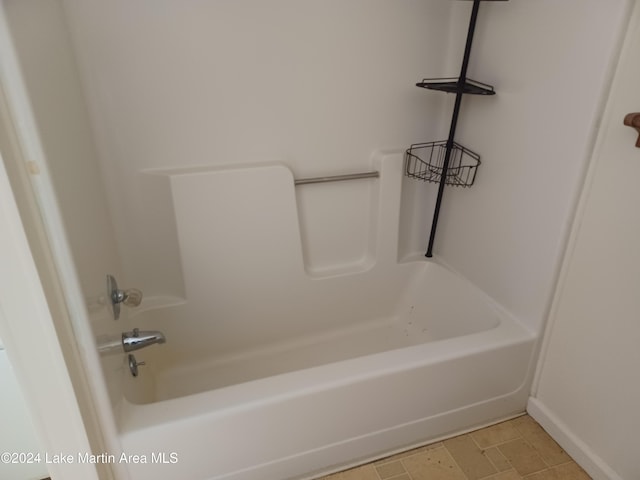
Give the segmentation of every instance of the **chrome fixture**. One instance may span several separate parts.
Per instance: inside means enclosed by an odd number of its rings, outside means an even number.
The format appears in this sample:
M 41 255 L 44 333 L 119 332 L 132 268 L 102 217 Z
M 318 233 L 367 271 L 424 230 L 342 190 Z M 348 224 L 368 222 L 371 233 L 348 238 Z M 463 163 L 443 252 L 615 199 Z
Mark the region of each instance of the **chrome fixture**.
M 162 344 L 166 342 L 164 334 L 158 331 L 141 331 L 137 328 L 135 328 L 130 332 L 122 332 L 122 347 L 126 353 L 138 350 L 154 344 Z
M 369 178 L 379 178 L 380 175 L 378 171 L 370 171 L 368 172 L 350 174 L 328 176 L 295 179 L 294 183 L 297 187 L 297 185 L 303 185 L 310 184 L 331 182 L 351 180 Z
M 111 275 L 107 275 L 107 295 L 112 305 L 113 314 L 115 320 L 118 320 L 120 315 L 120 303 L 130 307 L 137 307 L 141 303 L 143 295 L 142 291 L 135 289 L 131 289 L 123 290 L 119 289 L 116 279 Z
M 144 361 L 138 362 L 133 354 L 129 354 L 128 357 L 128 363 L 130 371 L 133 377 L 137 377 L 139 373 L 138 368 L 139 366 L 143 366 L 147 364 Z

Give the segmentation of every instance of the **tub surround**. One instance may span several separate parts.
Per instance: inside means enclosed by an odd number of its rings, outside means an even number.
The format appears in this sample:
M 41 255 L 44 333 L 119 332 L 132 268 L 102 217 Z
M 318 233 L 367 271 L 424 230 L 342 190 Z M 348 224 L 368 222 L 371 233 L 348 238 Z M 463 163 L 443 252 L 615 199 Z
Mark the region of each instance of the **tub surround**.
M 380 153 L 371 161 L 381 178 L 369 179 L 371 204 L 366 207 L 375 237 L 363 246 L 367 263 L 354 264 L 353 271 L 321 276 L 306 271 L 291 171 L 280 165 L 173 173 L 171 177 L 186 293 L 184 305 L 149 310 L 132 318 L 141 329 L 151 325 L 167 334 L 168 344 L 144 352 L 147 363 L 136 380 L 124 375 L 125 397 L 117 415 L 123 450 L 176 451 L 181 461 L 174 465 L 128 465 L 135 479 L 207 478 L 242 480 L 301 477 L 359 459 L 372 458 L 402 446 L 415 445 L 478 423 L 519 413 L 525 409 L 535 335 L 466 280 L 437 263 L 423 259 L 399 262 L 402 230 L 399 213 L 403 185 L 401 153 Z M 258 272 L 212 268 L 237 256 L 260 263 Z M 224 207 L 244 200 L 240 217 L 225 216 Z M 255 245 L 252 227 L 263 233 L 259 249 L 249 249 Z M 265 194 L 247 202 L 244 188 Z M 287 288 L 272 288 L 270 277 L 287 282 Z M 195 329 L 201 333 L 196 339 L 188 333 Z M 197 303 L 214 300 L 204 309 Z
M 336 329 L 349 329 L 372 320 L 383 321 L 391 317 L 409 280 L 409 266 L 397 265 L 402 156 L 397 153 L 392 155 L 379 154 L 372 162 L 381 171 L 381 178 L 351 181 L 364 190 L 366 200 L 344 205 L 332 195 L 333 185 L 307 185 L 294 187 L 294 178 L 287 166 L 275 165 L 167 172 L 173 200 L 174 223 L 179 241 L 175 256 L 181 261 L 185 295 L 184 301 L 178 306 L 130 312 L 133 322 L 145 330 L 149 324 L 166 333 L 172 339 L 159 360 L 174 365 L 173 355 L 183 358 L 198 358 L 212 354 L 223 355 Z M 353 218 L 355 223 L 336 239 L 332 231 L 318 233 L 313 241 L 320 244 L 328 242 L 339 252 L 356 250 L 351 236 L 364 239 L 350 261 L 340 264 L 331 258 L 323 265 L 307 263 L 308 237 L 302 235 L 302 222 L 306 220 L 307 211 L 299 205 L 297 190 L 314 189 L 316 197 L 322 196 L 324 216 L 338 216 L 346 223 Z M 194 338 L 186 338 L 182 332 L 186 324 L 200 333 Z M 356 190 L 352 197 L 357 199 L 363 192 Z
M 449 4 L 440 0 L 408 1 L 393 5 L 384 0 L 321 1 L 297 0 L 199 2 L 192 0 L 173 2 L 148 2 L 64 0 L 64 6 L 101 156 L 101 165 L 126 281 L 152 296 L 184 297 L 181 263 L 175 255 L 177 240 L 175 230 L 171 230 L 171 198 L 166 187 L 167 178 L 145 173 L 159 169 L 184 170 L 197 166 L 206 169 L 284 164 L 300 178 L 368 170 L 372 152 L 382 148 L 400 148 L 425 132 L 440 128 L 437 117 L 446 100 L 437 96 L 425 96 L 413 86 L 427 68 L 442 68 L 446 55 L 439 41 L 447 31 Z M 328 259 L 315 243 L 305 250 L 308 269 L 323 269 L 329 263 L 352 263 L 365 237 L 360 233 L 350 240 L 351 249 Z M 313 214 L 319 203 L 312 185 L 299 194 L 306 212 L 302 234 L 314 238 L 314 229 L 326 227 L 338 231 L 346 225 L 328 225 Z M 343 199 L 343 208 L 368 202 L 365 184 L 327 187 Z
M 402 315 L 406 319 L 432 310 L 430 289 L 436 288 L 446 306 L 438 310 L 440 326 L 455 332 L 458 319 L 474 314 L 469 311 L 458 315 L 457 285 L 444 288 L 425 276 L 424 292 L 413 291 L 415 312 L 402 312 L 409 307 L 408 290 L 422 275 L 422 254 L 418 264 L 408 259 L 417 258 L 401 248 L 406 231 L 400 215 L 403 188 L 408 184 L 402 176 L 402 154 L 396 153 L 377 153 L 371 161 L 373 169 L 380 171 L 380 178 L 351 181 L 366 188 L 367 201 L 344 206 L 334 198 L 332 184 L 294 186 L 294 177 L 286 166 L 276 165 L 169 171 L 161 172 L 168 176 L 178 248 L 174 255 L 181 261 L 185 298 L 177 305 L 169 298 L 165 307 L 160 299 L 154 308 L 128 311 L 133 324 L 143 330 L 161 330 L 169 340 L 166 345 L 145 352 L 152 370 L 163 371 L 187 364 L 196 365 L 226 363 L 239 356 L 265 355 L 274 348 L 279 351 L 316 343 L 319 339 L 347 335 L 374 335 L 374 330 L 390 332 L 390 338 L 384 341 L 392 345 L 391 325 Z M 367 220 L 347 229 L 343 238 L 348 250 L 353 246 L 350 234 L 369 234 L 350 264 L 335 267 L 334 262 L 323 265 L 322 274 L 316 269 L 309 271 L 301 220 L 308 214 L 298 203 L 297 189 L 316 189 L 315 196 L 323 195 L 324 215 Z M 315 242 L 333 241 L 332 233 L 319 232 Z

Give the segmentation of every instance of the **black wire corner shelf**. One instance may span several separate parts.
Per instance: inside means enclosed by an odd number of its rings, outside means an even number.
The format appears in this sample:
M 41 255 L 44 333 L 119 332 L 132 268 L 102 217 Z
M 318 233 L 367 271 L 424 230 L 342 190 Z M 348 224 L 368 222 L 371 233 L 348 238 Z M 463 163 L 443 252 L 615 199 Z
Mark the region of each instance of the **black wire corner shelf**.
M 415 85 L 418 87 L 450 93 L 458 93 L 460 80 L 457 78 L 426 78 Z M 477 95 L 495 95 L 495 91 L 493 86 L 467 78 L 463 81 L 461 93 Z
M 447 154 L 448 140 L 414 144 L 405 152 L 405 173 L 407 177 L 428 182 L 438 183 L 442 182 L 445 160 Z M 451 186 L 470 187 L 474 183 L 478 167 L 481 163 L 479 155 L 457 143 L 452 142 L 450 156 L 444 179 L 444 183 Z
M 469 60 L 481 1 L 509 1 L 507 0 L 473 0 L 462 63 L 459 78 L 426 78 L 415 85 L 419 87 L 449 93 L 455 93 L 455 99 L 448 137 L 447 141 L 439 141 L 414 144 L 405 152 L 405 173 L 407 177 L 429 182 L 438 183 L 438 190 L 432 220 L 427 250 L 425 256 L 432 257 L 437 228 L 445 186 L 457 186 L 468 187 L 473 186 L 480 161 L 480 156 L 455 142 L 456 130 L 463 96 L 467 94 L 489 96 L 496 95 L 493 86 L 467 78 Z

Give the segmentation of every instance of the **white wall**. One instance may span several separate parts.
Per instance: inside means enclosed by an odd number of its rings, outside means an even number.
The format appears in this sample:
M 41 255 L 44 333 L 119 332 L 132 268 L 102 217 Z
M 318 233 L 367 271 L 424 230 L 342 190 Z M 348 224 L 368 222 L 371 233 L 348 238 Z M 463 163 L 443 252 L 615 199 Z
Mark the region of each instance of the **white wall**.
M 143 173 L 149 169 L 269 162 L 284 162 L 299 176 L 367 169 L 374 149 L 405 148 L 411 143 L 445 138 L 454 97 L 422 91 L 413 84 L 422 77 L 458 74 L 470 8 L 469 2 L 427 1 L 293 1 L 151 2 L 64 0 L 99 146 L 102 169 L 125 268 L 125 279 L 152 296 L 184 297 L 184 287 L 167 186 Z M 532 327 L 539 330 L 548 304 L 568 224 L 581 179 L 610 59 L 626 1 L 571 0 L 566 2 L 514 0 L 482 4 L 469 76 L 495 85 L 498 95 L 492 98 L 465 97 L 457 140 L 482 155 L 483 162 L 473 189 L 447 189 L 435 252 Z M 425 185 L 423 194 L 413 197 L 425 207 L 409 216 L 423 222 L 403 243 L 407 249 L 424 250 L 435 186 Z
M 2 4 L 42 146 L 59 208 L 64 222 L 66 237 L 71 248 L 78 278 L 84 298 L 76 299 L 80 305 L 89 299 L 94 305 L 90 310 L 92 333 L 87 336 L 91 339 L 103 334 L 116 334 L 128 328 L 126 322 L 114 322 L 107 307 L 96 308 L 95 301 L 106 294 L 106 273 L 122 274 L 104 188 L 82 88 L 78 75 L 62 7 L 59 1 L 17 0 L 5 0 Z M 114 402 L 121 398 L 120 389 L 122 358 L 104 358 L 104 368 L 111 398 Z M 84 312 L 76 311 L 76 329 L 83 329 Z M 92 343 L 85 348 L 94 348 Z
M 498 95 L 491 97 L 464 97 L 457 138 L 460 143 L 481 155 L 482 164 L 472 189 L 446 189 L 434 252 L 484 290 L 532 328 L 539 331 L 549 303 L 568 225 L 589 152 L 600 101 L 609 71 L 608 67 L 628 1 L 572 0 L 559 2 L 554 0 L 512 0 L 508 2 L 486 2 L 481 5 L 468 76 L 495 86 Z M 467 2 L 452 2 L 454 11 L 450 42 L 458 41 L 451 55 L 451 72 L 458 72 L 469 13 Z
M 122 399 L 121 388 L 124 356 L 102 359 L 104 378 L 100 371 L 101 363 L 95 348 L 95 337 L 106 332 L 116 334 L 129 328 L 125 321 L 114 323 L 105 304 L 97 309 L 96 298 L 106 296 L 105 273 L 119 274 L 121 270 L 88 116 L 60 1 L 7 1 L 2 2 L 1 20 L 4 26 L 0 67 L 8 105 L 2 109 L 2 129 L 3 153 L 13 173 L 11 180 L 19 198 L 23 217 L 42 280 L 63 346 L 68 371 L 73 375 L 75 394 L 82 399 L 82 419 L 96 451 L 120 452 L 109 398 L 114 403 Z M 97 465 L 100 474 L 109 478 L 111 468 L 120 469 L 118 465 Z M 88 301 L 95 303 L 90 309 L 90 323 L 86 322 Z M 76 426 L 70 426 L 68 434 L 77 434 Z M 70 405 L 69 416 L 78 412 Z M 89 451 L 87 446 L 73 451 Z M 46 446 L 53 452 L 50 440 Z M 30 166 L 26 174 L 25 162 Z
M 184 296 L 184 288 L 168 189 L 160 177 L 143 174 L 149 169 L 281 162 L 292 168 L 296 176 L 323 175 L 370 169 L 373 151 L 383 148 L 402 148 L 415 141 L 430 140 L 442 126 L 440 116 L 443 96 L 430 95 L 413 86 L 425 75 L 439 73 L 444 65 L 449 4 L 440 0 L 348 0 L 305 0 L 141 1 L 64 0 L 100 150 L 103 171 L 125 267 L 127 282 L 143 289 L 150 296 Z
M 0 237 L 0 262 L 2 274 L 0 278 L 0 333 L 7 348 L 7 357 L 11 362 L 38 432 L 42 447 L 51 452 L 55 451 L 82 452 L 89 451 L 89 442 L 75 392 L 65 363 L 61 344 L 58 339 L 41 280 L 35 265 L 4 164 L 4 159 L 0 157 L 0 223 L 3 227 L 3 233 Z M 46 465 L 53 478 L 76 478 L 97 479 L 96 468 L 88 464 L 51 464 Z M 0 50 L 1 54 L 0 77 L 5 88 L 15 80 L 15 69 L 9 72 L 7 68 L 11 57 L 4 14 L 0 10 Z M 9 399 L 18 389 L 2 384 L 8 388 L 6 394 Z M 1 116 L 5 116 L 4 96 L 2 97 Z
M 87 303 L 91 303 L 90 318 L 94 337 L 109 334 L 116 334 L 127 328 L 126 324 L 113 322 L 109 309 L 95 305 L 98 298 L 104 298 L 106 290 L 106 274 L 122 275 L 114 234 L 83 91 L 78 74 L 63 10 L 60 1 L 41 2 L 37 0 L 4 0 L 3 6 L 44 151 L 48 167 L 81 287 Z M 105 367 L 112 400 L 120 399 L 120 376 L 117 371 L 121 364 L 121 359 L 107 357 Z
M 41 448 L 36 436 L 29 414 L 26 408 L 24 399 L 6 354 L 0 343 L 0 383 L 2 387 L 2 395 L 0 395 L 0 452 L 14 452 L 31 453 L 35 455 L 39 453 L 44 457 L 44 452 Z M 6 463 L 2 462 L 0 466 L 0 477 L 18 480 L 25 480 L 40 479 L 48 476 L 47 469 L 44 463 L 34 462 L 30 463 L 26 462 Z
M 594 479 L 624 480 L 640 478 L 640 445 L 637 436 L 640 426 L 640 384 L 637 379 L 640 366 L 640 323 L 637 315 L 640 310 L 640 255 L 638 251 L 640 232 L 637 210 L 640 199 L 636 181 L 640 173 L 640 149 L 636 148 L 637 132 L 622 124 L 626 113 L 640 112 L 640 100 L 636 92 L 640 81 L 640 66 L 637 61 L 640 42 L 640 3 L 635 3 L 635 11 L 614 83 L 573 232 L 551 318 L 530 411 L 588 471 Z
M 87 295 L 104 291 L 104 274 L 119 269 L 119 263 L 103 185 L 98 167 L 96 150 L 90 126 L 82 87 L 80 83 L 63 13 L 59 1 L 43 2 L 32 0 L 4 0 L 4 7 L 22 71 L 39 130 L 40 138 L 47 155 L 49 168 L 60 207 L 64 217 L 66 230 L 75 258 L 81 283 Z

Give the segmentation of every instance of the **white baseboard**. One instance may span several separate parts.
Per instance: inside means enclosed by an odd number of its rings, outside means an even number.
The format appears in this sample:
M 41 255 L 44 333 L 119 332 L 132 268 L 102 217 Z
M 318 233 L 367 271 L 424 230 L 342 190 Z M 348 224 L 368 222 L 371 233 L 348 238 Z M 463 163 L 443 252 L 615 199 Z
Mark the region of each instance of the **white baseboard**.
M 527 406 L 527 411 L 554 439 L 594 480 L 623 480 L 607 463 L 592 450 L 564 423 L 538 399 L 530 397 Z

